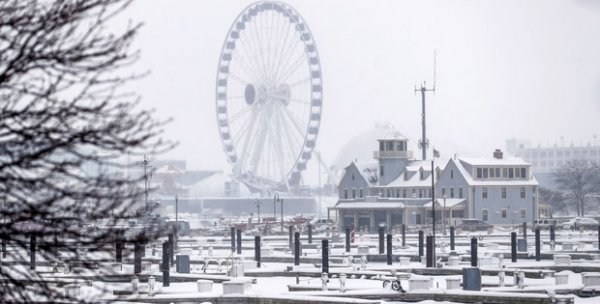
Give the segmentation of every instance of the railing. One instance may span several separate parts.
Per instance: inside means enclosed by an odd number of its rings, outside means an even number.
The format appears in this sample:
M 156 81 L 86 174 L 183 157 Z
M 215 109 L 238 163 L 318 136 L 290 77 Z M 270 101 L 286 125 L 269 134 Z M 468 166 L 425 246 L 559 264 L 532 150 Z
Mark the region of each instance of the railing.
M 373 156 L 373 157 L 377 159 L 382 158 L 409 158 L 409 159 L 413 157 L 413 155 L 412 151 L 374 151 Z

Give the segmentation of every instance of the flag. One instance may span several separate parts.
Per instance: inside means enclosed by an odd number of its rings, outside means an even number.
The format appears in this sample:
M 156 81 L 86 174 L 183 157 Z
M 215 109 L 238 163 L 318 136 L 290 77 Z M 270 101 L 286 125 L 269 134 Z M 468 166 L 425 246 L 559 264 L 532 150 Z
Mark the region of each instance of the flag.
M 440 155 L 439 151 L 434 148 L 433 149 L 433 157 L 435 158 L 439 158 L 440 156 Z

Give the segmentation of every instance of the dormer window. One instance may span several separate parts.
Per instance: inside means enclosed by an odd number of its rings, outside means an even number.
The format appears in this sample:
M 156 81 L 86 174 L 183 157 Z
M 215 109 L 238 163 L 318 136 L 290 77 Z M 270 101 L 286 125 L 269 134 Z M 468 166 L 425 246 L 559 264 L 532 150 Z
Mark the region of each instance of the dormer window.
M 424 172 L 423 168 L 420 168 L 419 172 L 420 176 L 420 180 L 424 180 Z

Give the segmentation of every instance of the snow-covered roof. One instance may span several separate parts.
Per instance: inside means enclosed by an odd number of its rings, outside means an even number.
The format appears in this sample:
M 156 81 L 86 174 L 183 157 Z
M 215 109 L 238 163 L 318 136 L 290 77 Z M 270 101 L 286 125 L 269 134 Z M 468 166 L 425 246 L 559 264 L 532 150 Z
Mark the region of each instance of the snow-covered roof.
M 445 204 L 446 208 L 453 208 L 467 201 L 465 200 L 467 199 L 454 198 L 448 199 L 447 197 Z M 444 199 L 436 199 L 436 206 L 444 207 Z M 425 207 L 431 207 L 432 205 L 432 203 L 430 202 L 423 205 Z
M 385 209 L 404 208 L 404 203 L 400 202 L 340 202 L 333 208 L 338 209 Z
M 449 160 L 455 163 L 460 173 L 465 179 L 469 185 L 482 186 L 500 186 L 504 185 L 509 186 L 535 186 L 539 184 L 535 178 L 535 177 L 528 179 L 490 179 L 478 180 L 473 178 L 470 173 L 466 170 L 462 164 L 463 159 L 461 157 L 461 161 L 457 161 L 453 159 Z
M 378 181 L 378 176 L 377 172 L 378 168 L 378 162 L 362 163 L 355 162 L 354 164 L 355 164 L 359 172 L 366 182 L 370 185 L 376 185 Z
M 506 166 L 510 165 L 521 166 L 528 166 L 529 163 L 520 158 L 514 157 L 504 158 L 499 159 L 495 158 L 460 158 L 460 160 L 471 165 L 476 166 L 492 165 L 491 166 L 497 165 Z
M 385 187 L 431 187 L 431 160 L 415 160 L 409 162 L 402 173 L 394 180 L 386 185 Z M 447 164 L 447 160 L 438 159 L 434 163 L 434 170 L 438 169 L 443 170 Z M 409 174 L 409 178 L 405 180 L 405 172 L 414 173 L 417 174 Z M 421 179 L 419 173 L 422 168 L 424 175 L 424 179 Z
M 394 129 L 390 129 L 389 131 L 384 134 L 384 135 L 379 137 L 378 140 L 409 140 L 399 132 Z

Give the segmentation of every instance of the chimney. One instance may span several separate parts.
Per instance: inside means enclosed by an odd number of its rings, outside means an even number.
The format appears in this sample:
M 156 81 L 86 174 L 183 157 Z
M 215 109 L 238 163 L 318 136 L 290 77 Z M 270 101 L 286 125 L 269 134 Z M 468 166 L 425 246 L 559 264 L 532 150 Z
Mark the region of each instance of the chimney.
M 493 154 L 493 157 L 497 159 L 502 159 L 503 157 L 503 153 L 500 149 L 496 149 Z

